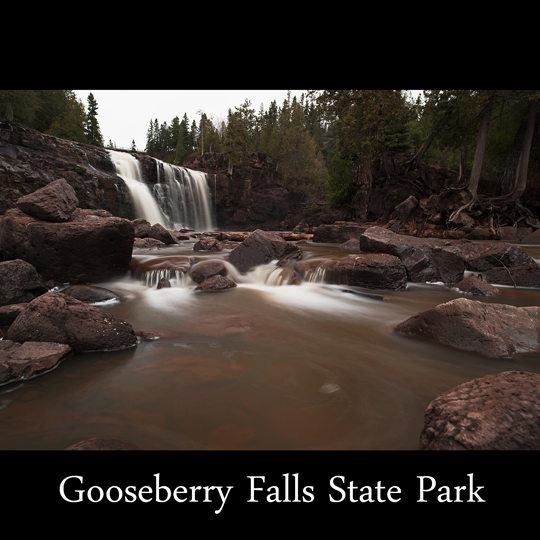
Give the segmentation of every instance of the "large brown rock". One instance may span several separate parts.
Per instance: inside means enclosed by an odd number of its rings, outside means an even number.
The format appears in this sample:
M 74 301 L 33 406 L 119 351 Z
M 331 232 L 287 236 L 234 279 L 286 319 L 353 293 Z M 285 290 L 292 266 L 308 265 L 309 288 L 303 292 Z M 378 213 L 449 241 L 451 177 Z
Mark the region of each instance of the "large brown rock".
M 111 278 L 125 275 L 129 268 L 133 249 L 134 233 L 132 223 L 126 219 L 114 217 L 106 211 L 77 209 L 68 221 L 54 223 L 36 219 L 25 214 L 18 209 L 11 209 L 6 212 L 0 224 L 0 246 L 7 260 L 21 259 L 33 265 L 41 276 L 46 280 L 53 280 L 61 282 L 80 283 L 105 280 Z
M 0 341 L 0 385 L 22 379 L 28 379 L 34 377 L 51 370 L 61 361 L 69 357 L 73 354 L 73 349 L 69 345 L 57 343 L 43 342 L 27 342 L 22 344 L 9 340 L 5 339 Z
M 294 269 L 308 279 L 320 275 L 325 283 L 355 286 L 371 289 L 392 289 L 397 290 L 407 288 L 407 272 L 405 267 L 398 257 L 386 254 L 371 254 L 350 255 L 345 258 L 334 259 L 326 258 L 315 258 L 297 262 Z
M 312 241 L 318 243 L 342 243 L 346 242 L 352 238 L 358 238 L 363 234 L 366 229 L 366 227 L 354 222 L 337 222 L 333 224 L 320 224 L 315 230 L 313 234 Z
M 485 272 L 484 276 L 487 282 L 502 285 L 525 287 L 540 287 L 540 267 L 534 260 L 533 263 L 510 267 L 499 267 L 493 268 Z
M 75 351 L 115 350 L 130 347 L 137 344 L 137 336 L 129 323 L 97 307 L 86 304 L 68 295 L 56 292 L 49 292 L 37 298 L 28 304 L 27 308 L 18 316 L 8 330 L 6 338 L 19 343 L 30 341 L 62 343 L 70 345 Z
M 534 264 L 534 260 L 519 246 L 502 242 L 482 242 L 478 243 L 467 243 L 462 246 L 462 254 L 468 270 L 483 272 L 495 267 L 511 267 L 526 264 Z
M 16 259 L 0 263 L 0 306 L 4 306 L 12 304 L 29 302 L 47 291 L 42 279 L 34 266 L 20 259 Z
M 302 257 L 302 251 L 295 245 L 287 242 L 278 234 L 257 229 L 251 234 L 240 244 L 233 249 L 229 255 L 228 259 L 236 268 L 242 272 L 247 271 L 258 265 L 266 264 L 274 260 L 282 261 L 284 262 L 294 258 L 298 259 Z
M 499 290 L 491 284 L 485 282 L 476 276 L 471 275 L 453 286 L 452 289 L 462 293 L 475 295 L 480 296 L 493 296 L 498 294 Z
M 419 445 L 421 450 L 540 450 L 540 374 L 515 371 L 508 371 L 498 374 L 485 376 L 462 384 L 442 394 L 430 403 L 426 410 Z
M 455 283 L 462 279 L 465 268 L 461 254 L 461 248 L 451 241 L 433 238 L 419 238 L 395 233 L 386 228 L 378 227 L 371 227 L 364 232 L 360 238 L 360 248 L 362 252 L 379 253 L 385 253 L 399 257 L 407 269 L 409 280 L 413 282 L 432 282 Z
M 236 283 L 228 278 L 221 275 L 215 275 L 209 278 L 208 278 L 195 288 L 195 291 L 210 292 L 214 292 L 226 290 L 231 289 L 237 287 Z
M 520 354 L 540 352 L 540 306 L 516 307 L 504 304 L 492 304 L 463 298 L 459 298 L 419 313 L 397 325 L 393 332 L 399 335 L 433 341 L 446 346 L 491 357 L 502 358 L 510 358 Z
M 60 222 L 67 221 L 76 209 L 79 201 L 76 196 L 75 190 L 63 179 L 58 179 L 28 195 L 22 197 L 17 200 L 16 204 L 19 209 L 26 214 L 41 220 L 56 222 Z
M 218 275 L 226 276 L 227 272 L 225 267 L 222 262 L 218 261 L 202 261 L 196 265 L 191 269 L 189 273 L 189 277 L 195 282 L 199 284 L 211 277 Z
M 173 236 L 170 231 L 169 231 L 158 222 L 150 227 L 148 233 L 148 237 L 158 240 L 168 245 L 175 244 L 178 242 Z

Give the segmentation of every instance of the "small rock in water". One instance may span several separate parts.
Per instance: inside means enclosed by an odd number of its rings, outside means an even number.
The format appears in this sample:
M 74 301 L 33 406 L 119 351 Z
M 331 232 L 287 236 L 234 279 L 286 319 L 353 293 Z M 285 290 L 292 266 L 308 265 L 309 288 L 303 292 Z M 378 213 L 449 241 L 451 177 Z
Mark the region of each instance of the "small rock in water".
M 166 278 L 163 278 L 159 280 L 159 281 L 156 288 L 159 290 L 159 289 L 166 288 L 170 288 L 171 286 L 171 285 L 170 281 Z
M 214 276 L 209 278 L 202 282 L 195 290 L 197 291 L 212 292 L 231 289 L 237 286 L 233 281 L 223 276 L 219 275 Z

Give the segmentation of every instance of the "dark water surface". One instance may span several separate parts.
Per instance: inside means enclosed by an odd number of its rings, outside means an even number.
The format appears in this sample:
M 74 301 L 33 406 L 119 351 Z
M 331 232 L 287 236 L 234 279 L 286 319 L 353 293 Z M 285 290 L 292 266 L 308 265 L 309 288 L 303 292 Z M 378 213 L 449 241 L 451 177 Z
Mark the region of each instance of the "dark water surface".
M 416 450 L 426 408 L 432 399 L 458 384 L 483 375 L 515 369 L 540 373 L 540 356 L 529 356 L 516 360 L 494 360 L 392 335 L 393 327 L 421 310 L 463 296 L 440 284 L 410 284 L 404 292 L 378 291 L 387 298 L 384 302 L 345 292 L 342 287 L 307 281 L 300 285 L 275 285 L 273 266 L 261 267 L 244 277 L 235 289 L 218 293 L 194 293 L 194 283 L 173 282 L 173 287 L 159 290 L 130 278 L 98 285 L 127 294 L 125 301 L 99 306 L 130 322 L 136 330 L 161 330 L 168 336 L 152 341 L 142 341 L 137 347 L 124 351 L 78 354 L 41 377 L 0 387 L 0 449 L 60 450 L 89 437 L 110 438 L 131 442 L 146 450 L 193 449 L 281 449 Z M 540 304 L 540 290 L 504 288 L 499 298 L 470 297 L 474 299 L 523 306 Z M 190 255 L 197 261 L 225 257 L 228 251 L 216 253 L 193 252 L 193 242 L 156 251 L 137 251 L 138 256 Z M 304 245 L 304 258 L 332 254 L 343 256 L 335 244 Z M 534 258 L 540 256 L 539 246 L 525 247 Z

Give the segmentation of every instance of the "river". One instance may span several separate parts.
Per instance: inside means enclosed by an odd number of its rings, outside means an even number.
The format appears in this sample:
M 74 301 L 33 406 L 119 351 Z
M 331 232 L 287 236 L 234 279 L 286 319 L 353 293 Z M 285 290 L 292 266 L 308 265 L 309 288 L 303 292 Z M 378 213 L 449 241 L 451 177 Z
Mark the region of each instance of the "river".
M 101 308 L 130 322 L 135 330 L 160 331 L 165 336 L 123 351 L 77 354 L 41 377 L 0 386 L 0 450 L 60 450 L 87 438 L 118 439 L 136 444 L 143 450 L 221 449 L 270 450 L 417 450 L 425 410 L 432 399 L 458 384 L 487 374 L 518 370 L 540 373 L 539 355 L 510 360 L 495 360 L 393 335 L 394 326 L 420 311 L 463 295 L 442 284 L 409 284 L 405 291 L 378 291 L 386 300 L 354 294 L 355 288 L 306 281 L 299 285 L 276 285 L 266 278 L 274 268 L 269 264 L 241 277 L 236 288 L 216 293 L 194 292 L 195 284 L 172 279 L 172 288 L 159 289 L 128 276 L 117 281 L 95 284 L 124 294 L 124 301 L 100 304 Z M 225 258 L 229 252 L 193 252 L 194 240 L 157 250 L 136 250 L 134 257 L 188 255 L 196 261 Z M 520 306 L 540 305 L 540 290 L 502 287 L 500 296 L 469 298 Z M 310 244 L 302 246 L 305 259 L 325 255 L 344 256 L 335 244 Z M 540 246 L 524 246 L 535 259 L 540 256 Z

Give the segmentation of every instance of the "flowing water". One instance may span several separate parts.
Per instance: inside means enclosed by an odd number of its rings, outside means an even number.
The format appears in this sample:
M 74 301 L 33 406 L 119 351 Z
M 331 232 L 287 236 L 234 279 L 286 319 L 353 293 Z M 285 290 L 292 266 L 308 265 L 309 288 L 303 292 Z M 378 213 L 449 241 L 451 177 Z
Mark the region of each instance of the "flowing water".
M 162 337 L 123 351 L 77 354 L 41 377 L 0 386 L 0 449 L 62 449 L 87 438 L 113 438 L 134 443 L 143 449 L 351 449 L 364 450 L 417 449 L 425 409 L 434 397 L 462 382 L 491 373 L 518 370 L 540 373 L 539 355 L 513 360 L 495 360 L 393 335 L 392 330 L 400 322 L 422 310 L 461 296 L 446 286 L 438 284 L 410 284 L 404 291 L 379 291 L 387 300 L 357 295 L 358 288 L 325 285 L 320 276 L 293 286 L 280 279 L 281 271 L 269 263 L 243 276 L 227 265 L 237 288 L 217 293 L 194 292 L 195 284 L 181 274 L 169 273 L 173 287 L 156 290 L 157 274 L 97 284 L 125 294 L 124 301 L 101 304 L 101 308 L 130 322 L 135 330 L 160 331 Z M 230 250 L 214 253 L 193 252 L 194 240 L 159 250 L 136 250 L 135 258 L 189 255 L 196 263 L 210 259 L 224 260 Z M 498 297 L 472 299 L 520 305 L 540 305 L 540 290 L 504 288 Z M 303 245 L 304 259 L 326 255 L 343 256 L 335 244 Z M 538 247 L 526 248 L 534 257 Z

